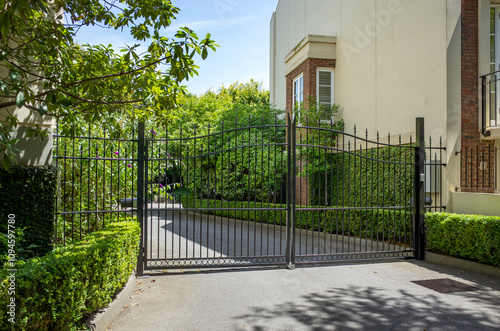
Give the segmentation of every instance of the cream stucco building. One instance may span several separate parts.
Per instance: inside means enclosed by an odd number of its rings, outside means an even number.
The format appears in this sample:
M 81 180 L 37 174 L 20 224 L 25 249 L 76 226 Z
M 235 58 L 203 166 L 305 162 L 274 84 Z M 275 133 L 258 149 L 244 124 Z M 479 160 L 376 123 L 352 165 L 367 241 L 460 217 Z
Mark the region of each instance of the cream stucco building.
M 367 128 L 372 139 L 376 135 L 401 134 L 404 140 L 415 134 L 415 117 L 425 117 L 426 136 L 438 143 L 441 138 L 446 150 L 442 160 L 446 165 L 442 176 L 444 196 L 448 211 L 467 213 L 500 214 L 500 199 L 498 183 L 500 149 L 500 98 L 497 106 L 495 90 L 495 75 L 486 76 L 483 91 L 480 77 L 500 69 L 500 6 L 500 1 L 484 0 L 280 0 L 270 22 L 270 81 L 271 103 L 290 112 L 296 103 L 311 95 L 321 102 L 341 105 L 340 117 L 346 122 L 346 131 L 355 126 L 362 129 Z M 465 151 L 488 148 L 488 163 L 473 164 L 476 173 L 466 180 L 464 167 L 468 166 L 464 159 Z M 487 172 L 487 184 L 479 180 Z

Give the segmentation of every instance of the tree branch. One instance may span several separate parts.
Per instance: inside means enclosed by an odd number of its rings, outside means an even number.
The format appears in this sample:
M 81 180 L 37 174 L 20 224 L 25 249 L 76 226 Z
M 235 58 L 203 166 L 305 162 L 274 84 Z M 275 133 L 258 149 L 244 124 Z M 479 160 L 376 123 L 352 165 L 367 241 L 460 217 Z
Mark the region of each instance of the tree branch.
M 98 80 L 127 75 L 140 71 L 157 64 L 169 58 L 170 57 L 165 57 L 158 60 L 141 67 L 125 72 L 121 72 L 113 74 L 95 77 L 83 79 L 67 84 L 62 85 L 61 87 L 64 88 L 69 87 L 83 83 Z
M 72 97 L 81 101 L 88 102 L 86 103 L 99 104 L 111 105 L 120 104 L 126 104 L 142 102 L 144 100 L 142 99 L 135 100 L 121 101 L 104 101 L 100 100 L 98 101 L 87 99 L 84 98 L 66 91 L 59 89 L 56 90 L 64 94 Z

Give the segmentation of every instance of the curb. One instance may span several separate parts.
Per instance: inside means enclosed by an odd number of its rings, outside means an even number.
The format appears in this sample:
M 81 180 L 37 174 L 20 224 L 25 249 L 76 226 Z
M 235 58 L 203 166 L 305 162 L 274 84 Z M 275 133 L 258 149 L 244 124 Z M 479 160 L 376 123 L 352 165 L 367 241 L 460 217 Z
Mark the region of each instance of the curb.
M 125 285 L 118 293 L 113 301 L 107 306 L 99 310 L 86 320 L 85 324 L 88 330 L 93 331 L 102 331 L 107 330 L 109 325 L 115 320 L 122 310 L 123 306 L 127 304 L 130 300 L 130 296 L 133 295 L 136 283 L 135 273 L 133 272 Z
M 500 278 L 500 268 L 498 267 L 483 264 L 476 262 L 466 260 L 449 256 L 434 253 L 430 252 L 425 252 L 425 261 L 430 263 L 442 265 L 452 267 L 458 268 L 462 270 L 476 273 L 495 277 Z

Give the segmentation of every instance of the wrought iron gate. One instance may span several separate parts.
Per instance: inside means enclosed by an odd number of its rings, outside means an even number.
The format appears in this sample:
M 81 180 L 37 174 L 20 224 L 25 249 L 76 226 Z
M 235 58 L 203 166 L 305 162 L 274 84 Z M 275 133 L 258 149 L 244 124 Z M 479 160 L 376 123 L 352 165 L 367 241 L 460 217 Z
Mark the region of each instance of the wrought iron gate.
M 391 143 L 391 138 L 369 140 L 367 132 L 363 138 L 334 128 L 333 123 L 312 125 L 306 122 L 298 126 L 296 116 L 290 115 L 285 124 L 232 127 L 222 125 L 216 132 L 197 136 L 196 132 L 173 135 L 166 132 L 161 134 L 151 131 L 146 139 L 143 124 L 139 127 L 138 179 L 138 217 L 142 222 L 141 250 L 138 263 L 139 275 L 146 269 L 223 267 L 269 265 L 287 265 L 292 268 L 295 264 L 326 262 L 338 260 L 401 257 L 423 258 L 424 164 L 423 118 L 417 118 L 417 141 Z

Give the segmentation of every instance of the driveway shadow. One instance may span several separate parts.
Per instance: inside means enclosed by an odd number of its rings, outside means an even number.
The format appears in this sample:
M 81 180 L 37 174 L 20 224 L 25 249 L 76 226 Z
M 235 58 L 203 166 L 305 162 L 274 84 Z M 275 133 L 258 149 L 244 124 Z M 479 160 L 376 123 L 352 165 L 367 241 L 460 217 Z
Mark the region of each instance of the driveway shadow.
M 389 291 L 378 288 L 362 286 L 358 287 L 352 286 L 348 288 L 331 288 L 319 293 L 312 293 L 302 296 L 295 302 L 289 302 L 278 304 L 271 308 L 253 307 L 250 313 L 234 318 L 240 322 L 243 321 L 255 331 L 270 330 L 269 325 L 279 325 L 280 320 L 292 322 L 295 330 L 447 330 L 499 330 L 500 321 L 498 296 L 489 292 L 473 292 L 447 295 L 435 294 L 416 295 L 404 290 Z M 468 308 L 474 304 L 477 306 L 473 310 Z

